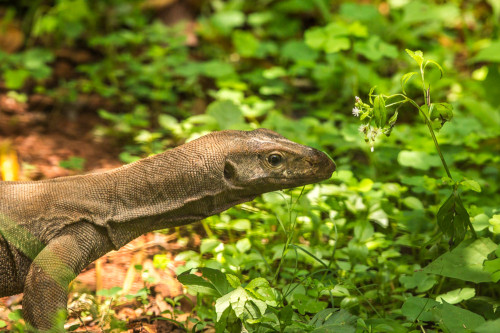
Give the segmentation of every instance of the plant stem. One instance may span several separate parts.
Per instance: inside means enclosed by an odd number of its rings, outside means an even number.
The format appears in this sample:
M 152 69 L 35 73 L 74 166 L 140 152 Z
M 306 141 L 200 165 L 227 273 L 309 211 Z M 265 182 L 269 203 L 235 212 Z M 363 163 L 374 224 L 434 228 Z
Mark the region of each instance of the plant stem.
M 447 174 L 450 179 L 453 179 L 446 162 L 439 146 L 437 139 L 433 130 L 432 125 L 428 116 L 418 108 L 423 114 L 425 122 L 428 128 L 434 143 L 436 149 Z M 430 93 L 430 86 L 426 91 L 425 86 L 425 82 L 424 69 L 420 66 L 421 77 L 422 81 L 422 87 L 424 98 L 425 104 L 427 108 L 429 114 L 431 110 Z
M 446 162 L 440 148 L 436 137 L 431 124 L 428 118 L 424 115 L 425 122 L 429 130 L 434 143 L 439 156 L 444 167 L 448 177 L 451 179 L 453 179 Z

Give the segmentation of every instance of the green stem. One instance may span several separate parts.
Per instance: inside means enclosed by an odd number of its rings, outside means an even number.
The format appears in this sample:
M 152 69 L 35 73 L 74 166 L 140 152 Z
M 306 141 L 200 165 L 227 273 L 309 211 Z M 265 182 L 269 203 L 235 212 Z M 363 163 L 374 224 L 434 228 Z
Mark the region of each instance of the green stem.
M 431 124 L 429 120 L 425 114 L 424 116 L 425 122 L 429 130 L 434 143 L 439 156 L 444 167 L 448 177 L 451 179 L 453 179 L 446 162 L 440 148 L 436 137 Z
M 213 233 L 208 225 L 209 224 L 205 221 L 207 220 L 202 220 L 201 223 L 208 237 L 208 238 L 212 238 L 213 237 Z
M 434 143 L 436 149 L 447 174 L 447 175 L 452 180 L 452 176 L 439 146 L 437 139 L 433 130 L 432 125 L 428 116 L 423 112 L 425 122 L 429 130 Z M 420 67 L 422 82 L 422 87 L 424 98 L 425 104 L 429 113 L 431 109 L 429 91 L 425 89 L 425 80 L 424 71 L 421 65 Z M 421 112 L 420 108 L 419 109 Z

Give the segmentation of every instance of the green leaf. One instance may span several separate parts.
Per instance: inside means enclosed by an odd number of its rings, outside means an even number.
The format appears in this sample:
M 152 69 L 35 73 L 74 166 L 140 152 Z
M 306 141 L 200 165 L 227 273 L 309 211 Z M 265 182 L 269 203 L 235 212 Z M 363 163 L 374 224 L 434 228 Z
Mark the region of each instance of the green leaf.
M 476 192 L 481 192 L 481 188 L 479 184 L 479 183 L 474 180 L 470 180 L 468 179 L 461 182 L 459 184 L 468 189 L 470 189 Z
M 83 171 L 85 164 L 86 160 L 87 159 L 79 157 L 73 156 L 68 159 L 69 160 L 64 160 L 59 162 L 59 166 L 66 169 L 72 170 Z
M 201 241 L 200 249 L 200 253 L 203 254 L 209 252 L 211 252 L 221 244 L 221 242 L 215 239 L 207 238 Z
M 221 295 L 227 294 L 232 289 L 229 284 L 227 280 L 226 275 L 219 270 L 206 267 L 197 268 L 202 274 L 203 277 L 209 280 L 220 294 Z
M 432 60 L 426 60 L 426 61 L 423 67 L 424 69 L 425 71 L 425 69 L 427 66 L 427 65 L 431 64 L 435 66 L 439 69 L 440 73 L 440 78 L 442 78 L 442 77 L 444 73 L 444 72 L 441 66 L 436 62 Z
M 339 312 L 337 309 L 329 308 L 323 310 L 319 312 L 310 320 L 309 325 L 313 325 L 317 328 L 311 332 L 318 333 L 326 333 L 330 332 L 343 333 L 354 333 L 356 330 L 356 322 L 358 317 L 353 315 L 346 310 L 342 308 Z
M 444 294 L 437 296 L 436 301 L 443 303 L 443 300 L 444 301 L 449 304 L 456 304 L 469 299 L 473 298 L 475 295 L 475 289 L 473 288 L 460 288 L 448 292 Z
M 24 83 L 29 76 L 30 76 L 30 72 L 24 69 L 18 69 L 14 70 L 8 69 L 10 70 L 6 70 L 3 74 L 3 76 L 5 83 L 5 85 L 7 89 L 14 89 L 12 90 L 20 89 L 23 87 Z
M 304 38 L 306 45 L 310 47 L 311 49 L 318 50 L 322 49 L 324 45 L 327 38 L 327 35 L 323 28 L 317 27 L 313 27 L 313 28 L 306 30 L 304 34 Z
M 356 222 L 354 229 L 354 235 L 357 240 L 361 242 L 365 242 L 370 238 L 372 237 L 374 233 L 374 229 L 373 225 L 366 220 Z
M 321 301 L 316 300 L 318 299 L 314 299 L 306 295 L 300 294 L 295 294 L 294 296 L 293 305 L 296 307 L 300 314 L 304 315 L 306 313 L 316 313 L 326 308 L 327 304 L 328 303 Z
M 476 231 L 480 231 L 485 229 L 489 227 L 490 225 L 489 221 L 489 217 L 486 214 L 482 213 L 472 217 L 471 218 L 471 222 L 475 230 Z
M 406 49 L 406 51 L 410 56 L 411 57 L 416 61 L 419 67 L 422 67 L 422 62 L 423 64 L 424 59 L 422 51 L 417 50 L 417 51 L 414 52 L 408 49 Z
M 242 238 L 236 242 L 236 248 L 237 248 L 239 252 L 244 253 L 251 249 L 252 246 L 250 240 L 247 238 Z
M 232 11 L 220 11 L 211 16 L 211 21 L 214 26 L 223 34 L 230 34 L 231 30 L 244 24 L 245 19 L 245 15 L 240 11 L 230 10 Z
M 409 208 L 415 210 L 423 210 L 424 208 L 424 207 L 422 203 L 418 198 L 411 196 L 410 196 L 403 199 L 403 203 Z
M 229 309 L 231 305 L 230 301 L 231 295 L 230 293 L 225 295 L 224 295 L 216 300 L 215 307 L 216 312 L 217 316 L 217 321 L 219 322 L 225 312 Z M 239 290 L 240 288 L 236 289 L 234 290 Z
M 432 299 L 425 298 L 413 297 L 409 297 L 403 305 L 401 309 L 401 313 L 405 316 L 411 321 L 417 321 L 415 320 L 426 321 L 432 321 L 434 317 L 431 310 L 440 304 Z
M 377 95 L 374 100 L 374 104 L 373 111 L 375 123 L 379 128 L 381 128 L 385 126 L 387 117 L 387 111 L 385 106 L 385 102 L 384 98 L 379 95 Z
M 244 123 L 244 119 L 243 114 L 239 107 L 231 101 L 226 100 L 212 102 L 208 107 L 206 113 L 211 116 L 215 118 L 221 130 L 237 128 L 241 127 Z
M 214 285 L 210 282 L 201 277 L 191 273 L 192 269 L 182 273 L 177 278 L 183 285 L 188 286 L 190 290 L 194 291 L 194 292 L 206 295 L 221 296 L 221 294 Z
M 433 120 L 437 119 L 441 122 L 441 126 L 439 128 L 443 126 L 445 122 L 450 121 L 452 120 L 453 116 L 453 108 L 451 104 L 445 103 L 433 103 L 431 106 L 431 110 L 429 115 L 429 119 Z
M 116 286 L 109 289 L 101 289 L 96 292 L 96 295 L 100 296 L 109 297 L 113 297 L 119 294 L 122 290 L 122 288 Z
M 0 328 L 3 328 L 7 326 L 7 323 L 5 321 L 1 320 L 0 321 Z
M 347 50 L 349 49 L 351 45 L 351 41 L 346 37 L 329 36 L 325 41 L 324 44 L 324 48 L 323 48 L 326 53 L 336 53 L 343 50 Z
M 314 50 L 302 41 L 292 40 L 285 43 L 281 50 L 280 55 L 286 59 L 290 59 L 296 62 L 302 61 L 307 62 L 312 62 L 316 60 L 319 54 L 318 52 Z
M 493 241 L 487 238 L 480 238 L 476 240 L 470 239 L 462 242 L 453 250 L 442 255 L 428 265 L 423 270 L 424 272 L 458 279 L 477 283 L 484 282 L 491 282 L 491 276 L 489 272 L 483 271 L 483 263 L 487 258 L 488 254 L 495 250 L 497 246 Z
M 226 274 L 226 277 L 230 285 L 234 288 L 239 288 L 237 287 L 241 286 L 241 282 L 239 278 L 236 276 L 232 274 Z
M 372 61 L 378 61 L 384 57 L 391 58 L 396 58 L 398 54 L 398 51 L 396 47 L 383 41 L 378 35 L 372 35 L 366 42 L 356 43 L 354 48 L 355 52 L 360 54 Z
M 500 232 L 500 216 L 499 214 L 495 214 L 490 220 L 489 218 L 489 224 L 491 225 L 490 230 L 495 234 L 499 234 Z
M 477 62 L 487 61 L 488 62 L 496 62 L 496 63 L 500 62 L 500 40 L 493 40 L 490 45 L 479 51 L 472 59 L 472 61 Z
M 437 214 L 437 222 L 439 227 L 444 234 L 450 237 L 451 241 L 461 242 L 464 239 L 467 228 L 470 223 L 470 218 L 468 212 L 464 207 L 461 198 L 457 192 L 454 191 L 443 204 L 440 208 Z
M 264 278 L 260 277 L 252 280 L 251 280 L 245 288 L 248 289 L 254 289 L 262 287 L 269 287 L 269 281 Z
M 500 319 L 496 319 L 496 320 L 487 321 L 484 323 L 480 325 L 475 328 L 474 333 L 496 333 L 500 332 Z
M 243 57 L 251 57 L 255 56 L 259 47 L 260 42 L 251 32 L 239 30 L 235 30 L 232 35 L 232 41 L 239 55 Z
M 436 167 L 441 165 L 440 158 L 436 155 L 431 154 L 424 152 L 416 151 L 412 151 L 402 150 L 398 155 L 397 159 L 400 165 L 417 169 L 424 170 L 428 170 L 432 167 Z
M 484 262 L 484 271 L 490 273 L 492 281 L 496 283 L 500 280 L 500 258 L 497 258 L 492 260 L 488 260 Z
M 445 303 L 438 307 L 438 314 L 442 322 L 441 326 L 446 329 L 447 332 L 460 333 L 466 333 L 470 332 L 484 323 L 485 319 L 479 315 L 473 312 Z
M 420 293 L 424 292 L 432 288 L 437 282 L 435 275 L 427 274 L 421 271 L 416 271 L 413 275 L 409 276 L 401 276 L 399 280 L 403 284 L 405 288 L 410 289 L 417 288 L 416 292 Z
M 411 72 L 404 74 L 401 79 L 401 85 L 403 93 L 406 94 L 405 90 L 405 86 L 406 84 L 413 76 L 418 74 L 418 72 Z

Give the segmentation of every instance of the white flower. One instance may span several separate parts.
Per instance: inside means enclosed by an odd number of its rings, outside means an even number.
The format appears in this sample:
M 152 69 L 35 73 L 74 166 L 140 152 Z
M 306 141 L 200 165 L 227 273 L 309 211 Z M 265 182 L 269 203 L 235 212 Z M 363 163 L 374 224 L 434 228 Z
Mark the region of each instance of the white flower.
M 358 132 L 365 133 L 366 133 L 367 129 L 367 125 L 360 125 L 358 129 L 360 131 Z
M 370 150 L 372 151 L 370 152 L 374 152 L 374 147 L 372 145 Z
M 359 102 L 362 100 L 357 96 L 355 96 L 355 100 L 357 104 Z
M 360 110 L 356 107 L 355 106 L 352 110 L 352 114 L 357 117 L 359 117 L 361 110 Z

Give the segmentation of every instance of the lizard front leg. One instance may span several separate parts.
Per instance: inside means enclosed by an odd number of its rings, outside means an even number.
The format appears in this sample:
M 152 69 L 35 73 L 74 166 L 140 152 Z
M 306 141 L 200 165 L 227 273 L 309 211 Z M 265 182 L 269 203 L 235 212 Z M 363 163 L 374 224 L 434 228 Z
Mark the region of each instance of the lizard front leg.
M 72 225 L 64 229 L 61 235 L 50 241 L 47 245 L 36 257 L 31 265 L 25 282 L 23 302 L 23 309 L 25 320 L 35 328 L 40 330 L 63 331 L 64 319 L 66 315 L 68 284 L 90 263 L 111 250 L 112 246 L 105 232 L 88 223 L 82 223 L 77 225 Z

